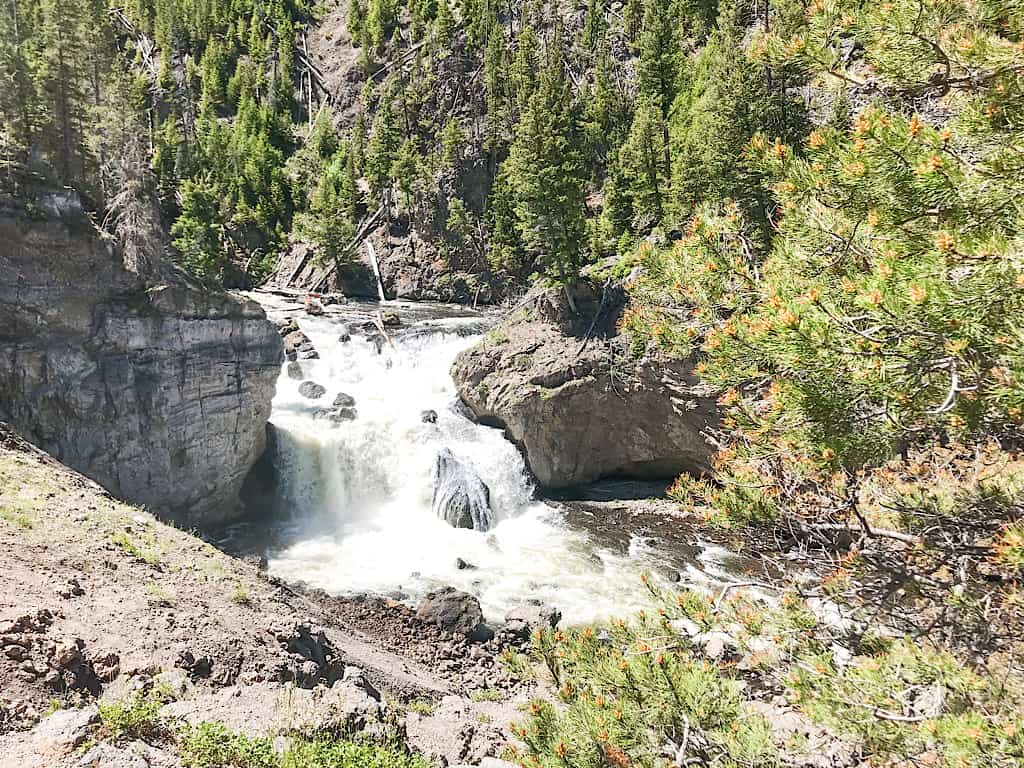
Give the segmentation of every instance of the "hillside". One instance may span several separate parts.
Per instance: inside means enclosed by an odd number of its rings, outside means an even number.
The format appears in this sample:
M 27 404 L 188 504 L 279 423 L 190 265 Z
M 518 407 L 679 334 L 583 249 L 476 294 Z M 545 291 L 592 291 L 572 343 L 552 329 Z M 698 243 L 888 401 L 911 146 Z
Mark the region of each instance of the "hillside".
M 508 720 L 529 688 L 515 687 L 495 664 L 493 649 L 469 655 L 470 646 L 416 619 L 408 608 L 384 601 L 331 599 L 267 579 L 254 565 L 229 557 L 202 540 L 160 522 L 145 511 L 114 500 L 98 486 L 50 458 L 0 425 L 0 568 L 4 586 L 0 606 L 0 766 L 71 765 L 83 742 L 104 741 L 93 696 L 106 706 L 157 692 L 169 722 L 218 722 L 251 737 L 353 733 L 383 718 L 388 707 L 410 721 L 402 725 L 410 744 L 430 756 L 476 761 L 501 749 L 506 737 L 488 723 Z M 141 733 L 169 765 L 176 765 L 174 739 L 149 737 L 140 729 L 109 735 L 111 745 L 130 754 Z M 403 701 L 443 702 L 443 706 L 423 705 L 427 715 L 405 714 Z M 24 730 L 52 711 L 55 703 L 69 711 L 31 731 Z M 502 702 L 471 692 L 502 689 Z M 105 766 L 120 753 L 112 751 L 98 761 Z
M 768 23 L 746 8 L 692 6 L 672 0 L 633 0 L 620 9 L 595 0 L 583 7 L 561 2 L 500 5 L 489 1 L 357 0 L 313 6 L 297 0 L 214 8 L 199 0 L 138 0 L 104 14 L 101 4 L 28 13 L 16 3 L 0 17 L 12 46 L 0 49 L 5 68 L 22 88 L 0 106 L 5 128 L 6 186 L 20 194 L 41 178 L 78 188 L 105 225 L 140 248 L 168 248 L 195 274 L 231 285 L 253 283 L 275 272 L 275 283 L 377 296 L 371 257 L 361 241 L 372 242 L 388 296 L 498 302 L 536 274 L 564 280 L 601 256 L 626 252 L 644 236 L 677 230 L 695 205 L 710 196 L 733 195 L 764 220 L 764 196 L 756 174 L 727 167 L 739 161 L 744 144 L 759 130 L 797 139 L 806 124 L 804 103 L 789 94 L 794 81 L 788 68 L 760 70 L 742 52 L 748 32 Z M 776 23 L 790 23 L 787 9 L 775 9 Z

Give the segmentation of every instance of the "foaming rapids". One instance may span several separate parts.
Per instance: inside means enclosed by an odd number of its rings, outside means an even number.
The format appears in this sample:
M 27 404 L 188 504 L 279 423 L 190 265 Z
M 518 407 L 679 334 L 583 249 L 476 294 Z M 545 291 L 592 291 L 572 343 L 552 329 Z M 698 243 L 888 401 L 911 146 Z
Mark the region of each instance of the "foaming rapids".
M 410 601 L 444 584 L 477 594 L 487 617 L 499 621 L 510 607 L 538 599 L 560 607 L 568 624 L 599 620 L 647 606 L 649 600 L 637 576 L 643 570 L 665 571 L 665 553 L 656 550 L 648 537 L 629 536 L 619 545 L 599 543 L 585 528 L 568 523 L 562 511 L 537 500 L 521 455 L 500 431 L 475 424 L 462 413 L 449 371 L 458 353 L 476 343 L 487 324 L 479 317 L 445 316 L 420 306 L 397 308 L 405 322 L 381 348 L 356 328 L 369 316 L 352 306 L 320 318 L 294 313 L 321 358 L 300 361 L 302 380 L 281 374 L 271 420 L 275 429 L 274 462 L 278 477 L 277 523 L 285 533 L 269 554 L 269 571 L 283 579 L 303 582 L 335 594 L 399 592 Z M 436 513 L 433 505 L 438 458 L 446 452 L 487 486 L 491 512 L 483 531 L 453 527 Z M 356 419 L 334 422 L 316 413 L 330 407 L 340 393 L 355 399 Z M 299 393 L 301 381 L 314 381 L 326 388 L 326 394 L 314 401 Z M 273 297 L 259 297 L 273 315 L 295 307 Z M 707 569 L 683 566 L 684 577 L 708 582 Z M 353 329 L 349 342 L 339 340 L 347 325 Z M 425 410 L 437 412 L 436 423 L 423 418 Z

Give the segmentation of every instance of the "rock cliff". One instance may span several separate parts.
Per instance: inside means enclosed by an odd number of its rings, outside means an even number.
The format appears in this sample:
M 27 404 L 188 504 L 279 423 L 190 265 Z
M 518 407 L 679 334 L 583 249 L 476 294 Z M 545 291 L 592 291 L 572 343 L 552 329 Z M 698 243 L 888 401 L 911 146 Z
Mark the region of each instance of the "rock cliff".
M 572 287 L 574 312 L 564 290 L 536 288 L 505 321 L 489 333 L 482 342 L 457 358 L 452 373 L 463 401 L 481 422 L 499 427 L 523 450 L 527 463 L 543 488 L 560 488 L 588 483 L 603 477 L 670 478 L 685 471 L 707 471 L 711 448 L 702 434 L 706 426 L 718 417 L 714 391 L 699 382 L 692 369 L 692 361 L 651 357 L 635 358 L 615 327 L 626 301 L 623 289 L 584 280 Z
M 56 457 L 100 483 L 112 493 L 186 526 L 216 525 L 238 514 L 241 483 L 264 448 L 266 424 L 282 357 L 281 339 L 257 304 L 222 293 L 204 291 L 168 265 L 158 264 L 148 282 L 125 270 L 113 245 L 99 236 L 85 217 L 30 216 L 11 208 L 0 210 L 0 387 L 0 417 Z

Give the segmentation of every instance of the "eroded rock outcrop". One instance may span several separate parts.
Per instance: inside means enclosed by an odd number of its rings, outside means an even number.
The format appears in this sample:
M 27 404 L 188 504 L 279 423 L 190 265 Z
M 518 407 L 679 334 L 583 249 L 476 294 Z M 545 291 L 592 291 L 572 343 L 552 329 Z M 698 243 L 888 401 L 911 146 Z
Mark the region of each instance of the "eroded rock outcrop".
M 21 211 L 0 211 L 0 390 L 0 417 L 37 445 L 92 478 L 114 494 L 186 525 L 208 526 L 232 517 L 239 509 L 238 494 L 246 474 L 263 451 L 267 423 L 282 355 L 282 340 L 257 303 L 201 289 L 168 264 L 155 264 L 146 282 L 124 269 L 118 252 L 85 220 L 31 219 Z
M 706 471 L 712 450 L 702 433 L 717 417 L 715 391 L 697 380 L 690 360 L 676 360 L 646 355 L 637 359 L 615 327 L 627 300 L 621 288 L 584 279 L 572 287 L 574 311 L 564 290 L 536 288 L 510 317 L 488 334 L 480 344 L 458 356 L 452 372 L 461 397 L 480 422 L 503 428 L 524 453 L 527 463 L 541 485 L 548 488 L 570 487 L 606 477 L 669 478 L 685 471 Z

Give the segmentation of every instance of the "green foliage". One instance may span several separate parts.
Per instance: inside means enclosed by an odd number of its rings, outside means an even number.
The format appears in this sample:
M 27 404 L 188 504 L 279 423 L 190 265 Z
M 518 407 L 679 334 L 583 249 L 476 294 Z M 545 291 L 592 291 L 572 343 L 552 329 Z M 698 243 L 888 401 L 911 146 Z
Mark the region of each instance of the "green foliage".
M 528 768 L 564 766 L 659 766 L 676 759 L 714 766 L 774 766 L 804 762 L 801 744 L 784 742 L 763 717 L 764 701 L 753 707 L 751 693 L 765 688 L 786 690 L 788 704 L 802 716 L 829 729 L 832 738 L 852 736 L 879 765 L 917 763 L 946 766 L 1014 766 L 1024 755 L 1019 679 L 975 672 L 948 654 L 908 640 L 883 640 L 866 635 L 847 649 L 838 646 L 830 626 L 818 620 L 808 604 L 788 592 L 770 605 L 739 590 L 723 591 L 714 600 L 696 591 L 669 592 L 657 589 L 646 578 L 655 608 L 640 612 L 633 622 L 613 619 L 608 626 L 536 633 L 533 638 L 533 656 L 548 668 L 558 688 L 558 704 L 540 698 L 529 705 L 527 719 L 510 727 L 527 749 L 515 759 Z M 704 658 L 704 637 L 724 636 L 742 658 L 742 674 L 731 660 Z
M 670 617 L 682 611 L 669 604 L 654 619 L 642 612 L 634 625 L 619 619 L 603 630 L 589 627 L 568 632 L 545 632 L 534 636 L 535 651 L 553 673 L 559 687 L 560 709 L 543 699 L 531 703 L 527 722 L 513 725 L 514 732 L 527 746 L 526 766 L 652 766 L 661 764 L 664 747 L 673 744 L 673 756 L 681 746 L 684 756 L 703 759 L 715 766 L 772 765 L 778 764 L 767 723 L 742 703 L 739 684 L 687 653 L 688 642 L 670 627 Z
M 301 741 L 291 745 L 281 761 L 281 768 L 431 768 L 431 763 L 419 756 L 412 756 L 398 748 L 365 743 L 325 740 Z
M 272 740 L 268 738 L 251 738 L 231 731 L 220 723 L 200 723 L 199 725 L 185 728 L 179 735 L 179 753 L 186 768 L 279 768 L 281 761 L 273 746 Z
M 667 118 L 678 89 L 678 79 L 681 54 L 677 33 L 677 20 L 674 0 L 646 0 L 642 33 L 640 39 L 640 58 L 638 68 L 638 81 L 640 95 L 661 110 L 663 118 Z
M 170 700 L 166 693 L 158 688 L 146 694 L 136 694 L 124 701 L 100 705 L 101 737 L 116 740 L 141 740 L 150 744 L 171 739 L 174 733 L 161 714 L 162 707 Z
M 724 455 L 716 486 L 685 481 L 679 491 L 730 515 L 747 508 L 760 518 L 773 509 L 825 509 L 843 516 L 858 493 L 857 472 L 880 465 L 911 447 L 952 440 L 973 441 L 990 434 L 1019 440 L 1024 397 L 1024 325 L 1024 265 L 1020 260 L 1021 195 L 1018 129 L 1003 116 L 1024 102 L 1021 88 L 995 79 L 991 88 L 949 95 L 955 116 L 944 125 L 932 126 L 922 116 L 900 114 L 879 104 L 863 106 L 848 129 L 822 126 L 796 147 L 760 134 L 753 138 L 746 161 L 753 172 L 772 180 L 777 236 L 766 260 L 759 257 L 763 225 L 737 204 L 701 208 L 672 251 L 649 254 L 648 302 L 690 304 L 695 312 L 687 330 L 706 355 L 698 370 L 725 390 Z M 915 90 L 926 76 L 891 47 L 895 27 L 913 13 L 910 3 L 860 11 L 840 3 L 813 6 L 806 30 L 787 42 L 770 39 L 762 44 L 771 56 L 787 53 L 803 63 L 825 55 L 821 38 L 846 29 L 863 41 L 867 56 L 901 88 Z M 968 51 L 948 75 L 955 82 L 983 64 L 1000 67 L 1016 44 L 1003 39 L 1004 22 L 964 10 L 967 25 L 957 28 L 958 50 Z M 947 33 L 948 16 L 930 13 L 921 19 L 921 34 L 931 40 Z M 650 316 L 642 299 L 624 324 L 650 339 Z M 928 71 L 928 56 L 915 65 Z
M 755 248 L 763 250 L 770 236 L 768 221 L 769 195 L 762 170 L 745 155 L 745 150 L 752 137 L 760 132 L 786 142 L 803 140 L 807 132 L 804 105 L 789 100 L 778 87 L 767 79 L 764 67 L 749 57 L 742 47 L 743 23 L 724 9 L 718 19 L 718 24 L 692 65 L 673 105 L 668 135 L 671 160 L 671 184 L 675 219 L 684 221 L 701 202 L 731 199 L 738 203 L 745 216 L 758 227 Z
M 406 704 L 407 711 L 422 715 L 429 716 L 433 714 L 437 706 L 436 702 L 429 699 L 413 699 Z
M 572 102 L 563 58 L 559 32 L 551 49 L 550 60 L 535 91 L 530 96 L 503 169 L 511 195 L 510 204 L 519 241 L 529 264 L 535 264 L 548 276 L 558 281 L 573 280 L 583 263 L 584 223 L 584 174 L 579 146 L 577 118 Z
M 666 126 L 660 109 L 656 104 L 644 98 L 637 106 L 632 127 L 619 153 L 618 162 L 625 193 L 629 196 L 631 211 L 631 227 L 637 231 L 648 230 L 662 221 L 664 214 L 664 200 L 669 191 L 666 137 Z

